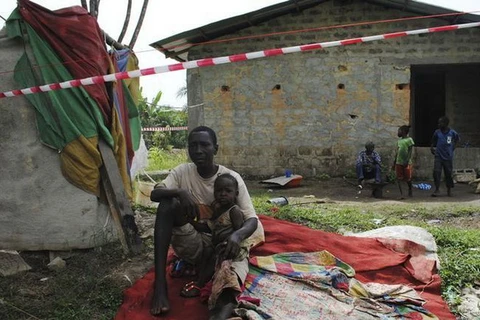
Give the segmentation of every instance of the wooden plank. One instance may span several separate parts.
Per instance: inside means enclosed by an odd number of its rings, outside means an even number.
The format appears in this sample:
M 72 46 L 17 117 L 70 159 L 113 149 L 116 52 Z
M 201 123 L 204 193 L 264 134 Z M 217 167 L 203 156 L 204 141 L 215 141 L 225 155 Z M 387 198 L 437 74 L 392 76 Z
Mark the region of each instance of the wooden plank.
M 139 236 L 137 227 L 135 223 L 134 216 L 131 206 L 126 196 L 121 176 L 112 150 L 101 138 L 99 141 L 99 148 L 103 161 L 103 165 L 101 169 L 101 174 L 102 184 L 104 188 L 112 216 L 112 218 L 119 234 L 120 241 L 126 254 L 130 251 L 134 253 L 140 253 L 142 246 L 142 242 Z

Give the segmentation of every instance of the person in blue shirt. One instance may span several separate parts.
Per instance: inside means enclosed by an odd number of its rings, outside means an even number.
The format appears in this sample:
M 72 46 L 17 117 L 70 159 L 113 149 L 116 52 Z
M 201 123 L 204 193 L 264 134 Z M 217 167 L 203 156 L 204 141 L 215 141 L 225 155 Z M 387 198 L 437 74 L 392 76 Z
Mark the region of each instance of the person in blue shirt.
M 445 116 L 438 119 L 438 129 L 433 133 L 431 148 L 431 153 L 435 156 L 434 161 L 433 179 L 434 177 L 435 190 L 432 195 L 434 197 L 438 196 L 440 192 L 440 185 L 442 169 L 443 169 L 447 188 L 447 195 L 451 196 L 451 190 L 454 186 L 452 174 L 453 168 L 453 164 L 454 150 L 456 145 L 459 141 L 459 136 L 457 132 L 449 127 L 449 119 Z
M 379 154 L 374 150 L 375 146 L 373 142 L 367 142 L 365 145 L 365 150 L 361 151 L 358 155 L 356 162 L 356 171 L 358 182 L 359 187 L 363 187 L 363 183 L 365 179 L 374 179 L 376 183 L 381 183 L 381 158 Z

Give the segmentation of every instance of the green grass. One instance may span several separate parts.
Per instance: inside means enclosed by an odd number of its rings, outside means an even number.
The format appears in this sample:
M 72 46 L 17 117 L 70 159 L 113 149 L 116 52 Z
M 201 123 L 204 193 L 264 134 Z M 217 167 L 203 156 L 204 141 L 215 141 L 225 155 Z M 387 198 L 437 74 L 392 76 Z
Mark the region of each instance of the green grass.
M 181 149 L 167 150 L 153 147 L 149 149 L 148 156 L 148 166 L 146 169 L 147 171 L 166 170 L 171 169 L 182 163 L 187 162 L 187 153 L 185 149 Z
M 454 312 L 459 302 L 459 296 L 461 289 L 475 284 L 480 278 L 480 230 L 473 228 L 461 228 L 455 226 L 455 218 L 478 215 L 480 209 L 476 206 L 466 206 L 459 204 L 444 206 L 425 206 L 418 204 L 357 206 L 337 204 L 295 205 L 290 205 L 277 208 L 267 202 L 270 197 L 266 194 L 258 194 L 253 197 L 254 204 L 259 212 L 281 219 L 302 224 L 315 229 L 320 229 L 325 231 L 342 233 L 344 231 L 360 232 L 386 226 L 403 225 L 410 225 L 422 227 L 429 231 L 435 238 L 438 248 L 438 253 L 441 265 L 440 274 L 442 281 L 442 294 Z M 440 226 L 427 224 L 427 220 L 440 219 L 446 221 L 452 220 L 452 226 L 447 223 Z

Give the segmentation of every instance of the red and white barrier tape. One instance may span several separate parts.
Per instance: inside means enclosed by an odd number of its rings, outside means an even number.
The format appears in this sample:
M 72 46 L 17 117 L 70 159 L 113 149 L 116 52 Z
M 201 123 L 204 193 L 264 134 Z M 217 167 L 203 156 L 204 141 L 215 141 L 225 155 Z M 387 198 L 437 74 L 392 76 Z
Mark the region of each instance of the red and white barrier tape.
M 145 132 L 165 131 L 183 131 L 188 130 L 188 127 L 186 126 L 182 126 L 184 127 L 148 127 L 142 128 L 142 131 Z
M 429 28 L 398 32 L 342 40 L 317 43 L 275 49 L 271 49 L 260 51 L 213 58 L 202 59 L 167 65 L 105 75 L 94 76 L 88 78 L 71 80 L 58 83 L 54 83 L 22 89 L 14 90 L 0 93 L 0 98 L 11 97 L 36 93 L 96 84 L 113 81 L 176 71 L 237 62 L 249 60 L 292 53 L 322 49 L 331 47 L 351 45 L 359 43 L 390 39 L 412 35 L 456 30 L 476 27 L 480 26 L 480 21 L 474 23 L 470 23 Z

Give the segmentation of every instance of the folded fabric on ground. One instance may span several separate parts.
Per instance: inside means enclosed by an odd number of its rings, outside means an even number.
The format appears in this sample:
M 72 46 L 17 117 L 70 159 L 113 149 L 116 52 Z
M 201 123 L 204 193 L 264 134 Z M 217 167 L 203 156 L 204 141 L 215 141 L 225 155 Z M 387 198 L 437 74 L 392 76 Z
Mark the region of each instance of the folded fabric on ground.
M 355 272 L 353 268 L 326 251 L 308 253 L 294 252 L 261 257 L 252 257 L 250 261 L 251 265 L 245 284 L 246 289 L 241 296 L 260 299 L 260 306 L 253 306 L 245 302 L 236 312 L 239 317 L 250 319 L 319 319 L 340 320 L 349 319 L 356 320 L 381 319 L 439 319 L 422 307 L 424 300 L 416 293 L 414 289 L 404 285 L 392 285 L 373 283 L 362 283 L 354 278 Z
M 355 274 L 354 278 L 362 283 L 367 292 L 377 292 L 376 287 L 367 283 L 393 285 L 389 287 L 377 286 L 381 289 L 399 289 L 400 284 L 414 289 L 418 295 L 409 302 L 411 307 L 416 308 L 424 300 L 423 307 L 439 319 L 446 320 L 456 320 L 441 297 L 441 280 L 434 267 L 422 272 L 421 281 L 414 275 L 419 273 L 418 266 L 427 264 L 411 263 L 409 251 L 409 241 L 402 241 L 396 244 L 394 239 L 386 242 L 379 239 L 350 237 L 308 228 L 300 225 L 263 216 L 259 216 L 265 229 L 266 243 L 252 250 L 251 255 L 256 257 L 267 256 L 288 252 L 317 252 L 326 250 L 336 257 L 335 264 L 341 260 L 345 265 L 339 269 L 345 269 L 347 275 Z M 124 292 L 124 301 L 118 310 L 115 320 L 134 320 L 159 319 L 150 315 L 149 311 L 151 302 L 154 274 L 152 269 L 146 276 L 138 281 Z M 171 311 L 161 319 L 208 319 L 208 310 L 206 305 L 201 303 L 200 299 L 186 299 L 178 296 L 182 286 L 190 280 L 183 278 L 168 278 L 169 292 Z M 260 297 L 260 305 L 257 312 L 253 311 L 254 319 L 261 319 L 263 309 L 272 298 L 265 294 Z M 428 319 L 428 314 L 420 312 L 410 314 L 410 319 Z M 327 312 L 336 311 L 329 308 L 324 314 L 316 318 L 311 317 L 303 319 L 333 319 Z M 351 308 L 344 307 L 345 314 L 337 319 L 349 319 Z M 293 285 L 305 285 L 300 281 L 293 281 L 284 277 L 279 277 L 274 281 L 287 279 Z M 273 317 L 277 319 L 302 319 L 296 316 L 282 318 Z M 251 310 L 255 306 L 242 301 L 242 305 L 248 305 Z M 428 282 L 422 281 L 428 271 L 429 275 Z M 363 312 L 366 317 L 372 313 Z M 356 298 L 359 302 L 365 299 Z M 256 267 L 252 265 L 252 273 Z M 287 290 L 294 290 L 293 286 Z M 351 317 L 350 319 L 363 319 Z

